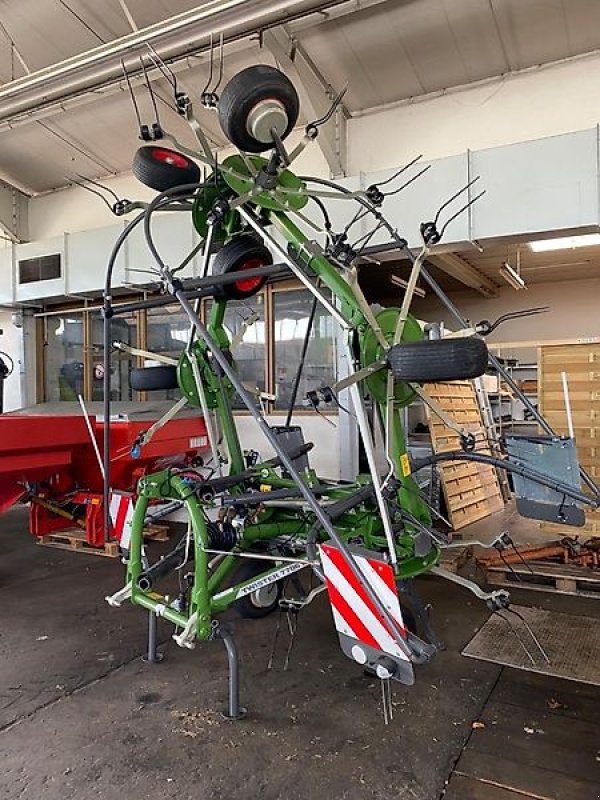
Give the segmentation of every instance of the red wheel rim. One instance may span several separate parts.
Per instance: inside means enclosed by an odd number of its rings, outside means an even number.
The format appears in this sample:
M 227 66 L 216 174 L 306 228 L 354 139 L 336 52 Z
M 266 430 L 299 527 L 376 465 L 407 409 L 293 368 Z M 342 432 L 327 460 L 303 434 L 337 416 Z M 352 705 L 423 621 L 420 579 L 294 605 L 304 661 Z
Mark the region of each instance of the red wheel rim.
M 155 148 L 152 151 L 152 157 L 157 161 L 168 164 L 177 168 L 186 168 L 189 163 L 188 159 L 176 152 L 167 149 Z
M 234 285 L 237 291 L 244 294 L 255 292 L 261 287 L 265 280 L 265 276 L 257 276 L 250 278 L 235 280 Z M 264 266 L 264 263 L 262 259 L 258 257 L 248 259 L 235 269 L 240 271 L 254 269 Z

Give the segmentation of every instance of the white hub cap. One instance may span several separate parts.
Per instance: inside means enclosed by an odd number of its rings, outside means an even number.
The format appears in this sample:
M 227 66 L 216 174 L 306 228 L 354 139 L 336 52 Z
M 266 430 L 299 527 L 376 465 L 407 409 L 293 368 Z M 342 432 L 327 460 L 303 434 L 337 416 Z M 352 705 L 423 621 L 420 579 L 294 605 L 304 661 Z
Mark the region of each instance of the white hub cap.
M 267 608 L 273 604 L 277 597 L 278 590 L 277 583 L 273 582 L 250 593 L 250 599 L 253 605 L 258 608 Z
M 280 101 L 275 98 L 268 98 L 257 103 L 251 110 L 246 121 L 246 126 L 247 132 L 257 140 L 262 143 L 268 144 L 273 142 L 272 130 L 275 130 L 278 136 L 283 136 L 286 130 L 288 123 L 288 117 L 284 106 Z

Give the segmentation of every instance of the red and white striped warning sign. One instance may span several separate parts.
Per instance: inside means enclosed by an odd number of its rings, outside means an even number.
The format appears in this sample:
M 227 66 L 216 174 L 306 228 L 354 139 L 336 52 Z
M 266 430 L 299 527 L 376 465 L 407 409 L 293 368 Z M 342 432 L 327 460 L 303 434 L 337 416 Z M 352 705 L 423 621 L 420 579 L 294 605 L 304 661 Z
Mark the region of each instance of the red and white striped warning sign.
M 113 537 L 118 541 L 120 546 L 125 549 L 129 548 L 131 536 L 131 526 L 134 508 L 133 498 L 133 494 L 121 493 L 116 491 L 111 493 L 110 502 L 110 513 Z
M 350 569 L 342 553 L 333 545 L 325 544 L 320 546 L 321 559 L 336 628 L 340 634 L 357 640 L 370 647 L 398 658 L 408 659 L 397 643 L 394 636 L 375 608 L 362 585 L 358 581 Z M 406 632 L 403 622 L 392 566 L 383 561 L 366 555 L 354 554 L 354 558 L 364 579 L 369 585 L 404 633 Z

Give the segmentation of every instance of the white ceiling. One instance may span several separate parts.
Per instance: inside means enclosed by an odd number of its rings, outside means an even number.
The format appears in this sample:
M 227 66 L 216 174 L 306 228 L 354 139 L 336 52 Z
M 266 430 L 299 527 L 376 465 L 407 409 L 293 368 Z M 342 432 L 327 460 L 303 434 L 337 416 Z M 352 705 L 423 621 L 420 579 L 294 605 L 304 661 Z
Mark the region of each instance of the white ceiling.
M 336 90 L 349 83 L 345 103 L 350 113 L 595 50 L 600 48 L 600 2 L 596 0 L 387 0 L 341 15 L 323 13 L 321 23 L 298 27 L 297 38 L 322 75 Z M 94 179 L 129 169 L 132 152 L 138 144 L 129 96 L 121 90 L 39 120 L 0 130 L 0 174 L 35 193 L 66 185 L 68 175 L 78 172 Z M 6 83 L 25 74 L 19 56 L 32 72 L 132 32 L 118 0 L 0 0 L 0 65 L 0 80 Z M 125 0 L 139 29 L 201 4 L 196 0 Z M 269 52 L 249 41 L 226 56 L 226 77 L 250 62 L 274 62 Z M 190 87 L 200 91 L 206 78 L 205 56 L 181 76 Z M 214 118 L 210 118 L 216 141 L 220 141 Z M 182 132 L 174 115 L 169 120 Z M 141 89 L 141 103 L 149 98 Z

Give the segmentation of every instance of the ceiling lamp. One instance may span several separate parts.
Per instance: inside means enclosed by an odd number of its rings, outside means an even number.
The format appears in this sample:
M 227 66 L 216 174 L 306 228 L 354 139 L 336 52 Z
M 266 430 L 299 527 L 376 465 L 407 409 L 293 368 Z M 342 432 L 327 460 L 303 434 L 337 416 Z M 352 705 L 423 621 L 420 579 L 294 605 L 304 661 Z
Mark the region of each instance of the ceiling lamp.
M 547 252 L 565 249 L 573 249 L 581 247 L 587 247 L 596 245 L 600 245 L 600 233 L 587 234 L 539 240 L 529 242 L 530 249 L 534 252 Z
M 517 291 L 527 289 L 527 285 L 521 275 L 520 262 L 520 249 L 517 249 L 516 260 L 516 270 L 506 260 L 502 265 L 498 271 L 501 276 L 511 287 Z

